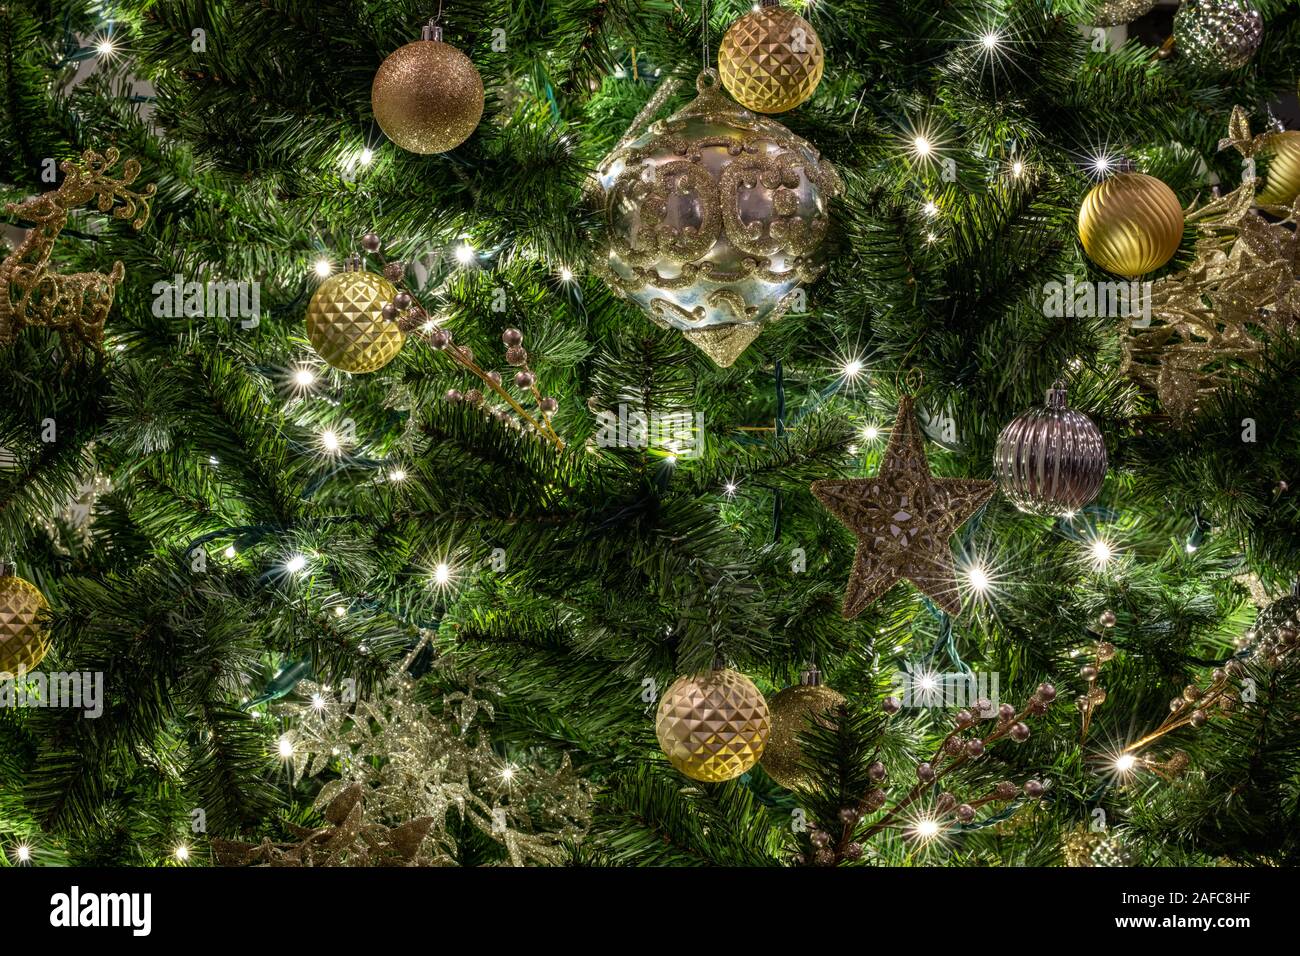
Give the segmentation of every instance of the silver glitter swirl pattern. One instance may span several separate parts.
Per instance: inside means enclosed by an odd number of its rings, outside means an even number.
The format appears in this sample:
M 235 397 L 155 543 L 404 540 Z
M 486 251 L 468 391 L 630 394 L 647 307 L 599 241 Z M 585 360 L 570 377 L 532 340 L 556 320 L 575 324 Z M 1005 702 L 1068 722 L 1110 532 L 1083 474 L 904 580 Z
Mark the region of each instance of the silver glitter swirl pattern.
M 1003 429 L 997 442 L 994 465 L 995 476 L 1003 493 L 1021 510 L 1038 514 L 1061 516 L 1074 513 L 1095 499 L 1103 484 L 1107 468 L 1107 458 L 1104 441 L 1098 428 L 1086 414 L 1065 407 L 1065 389 L 1053 389 L 1048 391 L 1047 406 L 1033 409 L 1017 417 Z
M 1156 0 L 1106 0 L 1099 7 L 1089 22 L 1093 25 L 1100 26 L 1115 26 L 1130 23 L 1148 12 L 1155 6 Z
M 1245 66 L 1256 52 L 1262 39 L 1263 25 L 1261 15 L 1248 0 L 1185 0 L 1175 16 L 1173 28 L 1177 50 L 1198 68 L 1208 71 L 1226 72 Z

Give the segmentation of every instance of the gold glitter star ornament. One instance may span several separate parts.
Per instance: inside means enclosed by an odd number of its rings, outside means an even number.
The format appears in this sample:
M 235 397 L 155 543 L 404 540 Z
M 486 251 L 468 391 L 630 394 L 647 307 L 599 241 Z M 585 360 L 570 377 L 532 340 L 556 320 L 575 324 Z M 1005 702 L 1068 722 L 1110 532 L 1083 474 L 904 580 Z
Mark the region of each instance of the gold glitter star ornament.
M 660 700 L 656 718 L 656 733 L 660 746 L 674 767 L 687 776 L 703 782 L 722 782 L 742 775 L 760 760 L 770 731 L 770 718 L 767 702 L 756 686 L 744 675 L 729 669 L 717 669 L 704 674 L 678 677 Z
M 931 476 L 911 396 L 903 397 L 878 477 L 815 481 L 810 488 L 819 501 L 853 532 L 858 540 L 854 566 L 847 587 L 843 608 L 844 618 L 852 619 L 900 580 L 907 579 L 949 614 L 958 614 L 961 602 L 949 540 L 953 533 L 991 498 L 996 486 L 991 480 L 938 478 Z

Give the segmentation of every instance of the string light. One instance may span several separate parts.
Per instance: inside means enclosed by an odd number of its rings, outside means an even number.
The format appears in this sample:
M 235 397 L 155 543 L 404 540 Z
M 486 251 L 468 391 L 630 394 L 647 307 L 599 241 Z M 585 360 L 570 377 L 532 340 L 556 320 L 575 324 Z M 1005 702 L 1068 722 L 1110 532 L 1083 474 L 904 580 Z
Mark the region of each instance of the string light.
M 724 492 L 727 497 L 730 498 L 734 497 L 738 489 L 736 484 L 729 480 L 724 486 Z
M 279 756 L 283 759 L 289 759 L 293 757 L 295 752 L 295 748 L 291 739 L 286 735 L 279 738 L 277 748 Z
M 334 455 L 338 454 L 341 450 L 342 446 L 342 442 L 338 434 L 330 428 L 320 433 L 319 440 L 320 445 L 327 454 Z
M 448 587 L 452 581 L 453 577 L 453 573 L 450 565 L 445 562 L 440 562 L 435 567 L 432 575 L 434 584 L 440 589 Z
M 284 565 L 286 571 L 296 574 L 304 570 L 307 565 L 307 560 L 306 556 L 300 553 L 296 553 L 287 559 Z
M 332 273 L 332 265 L 328 259 L 324 258 L 318 258 L 314 264 L 314 270 L 316 275 L 321 278 L 326 278 Z
M 967 579 L 969 584 L 977 593 L 982 594 L 986 592 L 990 587 L 991 581 L 987 571 L 982 565 L 974 564 L 967 571 Z
M 571 268 L 564 266 L 559 271 L 559 277 L 562 282 L 569 283 L 574 280 L 574 274 Z
M 315 373 L 311 368 L 304 366 L 298 366 L 292 374 L 292 383 L 298 389 L 304 391 L 310 388 L 315 383 L 316 379 Z
M 346 610 L 343 605 L 336 605 L 334 608 L 334 613 L 336 617 L 342 617 L 346 615 Z
M 389 472 L 388 477 L 390 481 L 395 483 L 404 481 L 407 476 L 406 472 L 401 468 L 396 468 Z
M 932 200 L 926 202 L 923 208 L 923 212 L 926 216 L 931 217 L 938 215 L 939 211 L 938 205 Z
M 1011 165 L 1011 171 L 1013 176 L 1020 177 L 1024 172 L 1025 167 L 1023 162 L 1019 160 L 1015 160 Z
M 1137 763 L 1137 758 L 1132 754 L 1126 754 L 1119 755 L 1114 762 L 1114 766 L 1117 772 L 1124 774 L 1132 772 Z
M 458 262 L 462 265 L 468 266 L 475 261 L 476 255 L 474 248 L 467 242 L 463 242 L 455 248 L 455 256 Z
M 878 426 L 874 424 L 868 424 L 862 431 L 863 438 L 868 442 L 876 442 L 880 437 L 880 430 Z
M 17 861 L 21 864 L 26 864 L 30 862 L 31 858 L 31 846 L 24 842 L 18 844 L 14 850 L 14 855 Z
M 237 550 L 233 545 L 229 545 L 224 549 L 224 554 L 227 559 L 234 559 L 237 555 Z
M 368 147 L 363 149 L 359 157 L 359 163 L 363 166 L 368 166 L 373 162 L 374 155 L 373 151 Z
M 323 712 L 327 707 L 327 703 L 324 697 L 318 692 L 312 694 L 311 701 L 311 707 L 318 712 Z
M 980 41 L 985 50 L 992 51 L 998 47 L 1001 42 L 1002 36 L 996 31 L 989 30 L 983 34 Z
M 174 848 L 173 854 L 176 860 L 183 863 L 189 860 L 190 856 L 190 848 L 182 843 Z

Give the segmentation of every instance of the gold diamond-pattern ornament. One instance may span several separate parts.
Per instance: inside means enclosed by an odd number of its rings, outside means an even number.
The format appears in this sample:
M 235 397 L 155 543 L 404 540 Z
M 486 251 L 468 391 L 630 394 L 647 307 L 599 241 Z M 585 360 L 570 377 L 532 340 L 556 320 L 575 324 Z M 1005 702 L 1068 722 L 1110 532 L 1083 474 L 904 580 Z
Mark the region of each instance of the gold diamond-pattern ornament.
M 795 12 L 780 6 L 777 0 L 764 0 L 761 6 L 735 21 L 724 36 L 718 55 L 718 66 L 724 86 L 734 99 L 748 109 L 767 114 L 787 112 L 813 96 L 824 70 L 824 47 L 810 23 Z
M 48 604 L 40 591 L 28 581 L 12 574 L 4 574 L 0 579 L 0 674 L 16 675 L 20 670 L 30 671 L 40 663 L 48 651 L 48 632 L 40 617 L 48 608 Z
M 349 268 L 326 279 L 314 294 L 309 305 L 306 320 L 307 333 L 313 347 L 330 366 L 351 373 L 373 372 L 390 362 L 401 350 L 405 337 L 398 325 L 382 316 L 382 308 L 396 297 L 398 290 L 391 282 L 381 276 L 354 268 L 355 263 L 349 263 Z
M 761 758 L 770 730 L 768 703 L 756 686 L 744 675 L 730 669 L 716 669 L 706 674 L 680 677 L 669 687 L 659 703 L 656 720 L 656 733 L 660 746 L 674 767 L 687 776 L 703 782 L 721 782 L 741 776 Z
M 772 727 L 761 760 L 762 767 L 776 782 L 789 789 L 806 788 L 812 784 L 812 775 L 805 763 L 803 747 L 798 736 L 812 729 L 816 720 L 824 720 L 846 702 L 844 696 L 819 682 L 820 676 L 815 669 L 809 669 L 803 675 L 800 683 L 780 691 L 769 702 Z
M 903 578 L 909 581 L 949 614 L 959 614 L 961 603 L 949 539 L 956 530 L 992 497 L 997 484 L 987 480 L 932 477 L 911 396 L 903 396 L 878 477 L 823 480 L 812 482 L 811 491 L 857 537 L 857 549 L 844 600 L 843 616 L 851 620 Z

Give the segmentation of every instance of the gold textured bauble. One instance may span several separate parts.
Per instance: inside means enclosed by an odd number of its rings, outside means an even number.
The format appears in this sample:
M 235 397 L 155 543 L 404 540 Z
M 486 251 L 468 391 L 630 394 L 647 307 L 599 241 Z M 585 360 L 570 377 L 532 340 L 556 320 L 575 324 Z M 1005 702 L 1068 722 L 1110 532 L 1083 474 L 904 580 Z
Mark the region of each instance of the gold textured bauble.
M 740 776 L 759 760 L 769 735 L 770 721 L 767 702 L 753 682 L 733 669 L 720 669 L 701 675 L 679 677 L 668 689 L 659 703 L 656 720 L 656 734 L 660 745 L 674 767 L 687 776 L 705 782 L 720 782 Z
M 1289 130 L 1270 134 L 1265 141 L 1262 157 L 1266 162 L 1265 186 L 1256 194 L 1259 202 L 1270 205 L 1289 206 L 1300 194 L 1300 131 Z
M 809 731 L 814 726 L 814 718 L 835 710 L 845 703 L 845 698 L 835 690 L 819 684 L 800 684 L 786 688 L 775 695 L 769 703 L 772 727 L 761 760 L 764 770 L 778 783 L 790 789 L 810 786 L 811 774 L 804 764 L 803 748 L 798 738 L 799 734 Z
M 38 665 L 48 651 L 48 631 L 40 620 L 41 614 L 48 609 L 48 604 L 39 590 L 29 582 L 14 575 L 0 576 L 0 674 L 17 674 L 19 670 L 30 670 Z
M 308 336 L 314 348 L 331 367 L 347 372 L 362 373 L 375 371 L 390 362 L 401 350 L 405 336 L 395 323 L 384 318 L 380 310 L 397 296 L 397 288 L 383 277 L 365 271 L 345 271 L 331 276 L 316 290 L 309 305 L 306 322 Z
M 388 138 L 405 150 L 419 154 L 442 153 L 459 146 L 473 133 L 481 118 L 484 106 L 484 89 L 481 77 L 470 59 L 455 47 L 438 40 L 422 39 L 401 47 L 386 58 L 375 75 L 372 86 L 372 107 L 376 121 Z
M 813 27 L 797 13 L 774 4 L 765 4 L 735 21 L 724 36 L 718 55 L 718 68 L 724 85 L 733 98 L 748 109 L 763 113 L 781 113 L 792 109 L 811 97 L 819 84 L 824 68 L 824 49 Z
M 1184 232 L 1184 215 L 1176 195 L 1168 186 L 1156 178 L 1141 173 L 1128 172 L 1115 175 L 1096 185 L 1083 200 L 1078 217 L 1078 234 L 1087 255 L 1096 264 L 1109 272 L 1130 278 L 1135 278 L 1163 266 L 1177 253 Z
M 1149 12 L 1155 6 L 1156 0 L 1104 0 L 1088 21 L 1091 25 L 1100 26 L 1113 26 L 1127 24 Z

